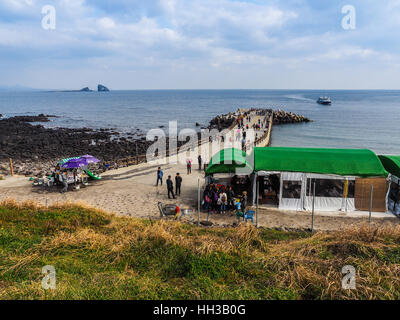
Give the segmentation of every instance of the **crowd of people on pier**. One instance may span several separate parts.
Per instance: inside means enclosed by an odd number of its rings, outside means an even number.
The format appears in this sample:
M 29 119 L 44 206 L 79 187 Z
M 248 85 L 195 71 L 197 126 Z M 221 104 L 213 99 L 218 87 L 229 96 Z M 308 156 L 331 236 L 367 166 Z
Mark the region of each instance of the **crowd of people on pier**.
M 235 134 L 235 141 L 241 141 L 242 150 L 246 150 L 246 145 L 251 142 L 247 138 L 246 130 L 249 130 L 251 127 L 255 132 L 255 141 L 267 132 L 269 127 L 269 119 L 268 115 L 270 115 L 269 111 L 261 110 L 255 110 L 251 109 L 250 111 L 242 112 L 244 113 L 239 113 L 236 119 L 237 126 L 237 130 Z M 253 115 L 255 111 L 256 117 L 261 117 L 251 125 Z M 247 122 L 245 125 L 245 121 Z

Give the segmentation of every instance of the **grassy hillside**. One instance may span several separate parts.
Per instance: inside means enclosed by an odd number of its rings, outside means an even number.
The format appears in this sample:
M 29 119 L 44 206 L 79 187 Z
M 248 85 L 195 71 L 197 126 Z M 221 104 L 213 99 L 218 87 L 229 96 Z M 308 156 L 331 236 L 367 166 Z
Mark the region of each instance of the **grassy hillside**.
M 400 229 L 371 230 L 367 228 L 335 233 L 319 233 L 312 236 L 306 233 L 290 233 L 271 230 L 258 230 L 249 226 L 241 226 L 237 228 L 217 228 L 207 229 L 172 221 L 153 221 L 114 217 L 100 211 L 76 205 L 66 205 L 43 208 L 31 203 L 18 204 L 10 201 L 0 204 L 0 299 L 355 299 L 400 299 Z M 357 271 L 357 290 L 343 290 L 341 286 L 341 270 L 344 265 L 353 265 Z M 57 279 L 57 290 L 45 290 L 41 288 L 42 272 L 43 265 L 55 265 Z

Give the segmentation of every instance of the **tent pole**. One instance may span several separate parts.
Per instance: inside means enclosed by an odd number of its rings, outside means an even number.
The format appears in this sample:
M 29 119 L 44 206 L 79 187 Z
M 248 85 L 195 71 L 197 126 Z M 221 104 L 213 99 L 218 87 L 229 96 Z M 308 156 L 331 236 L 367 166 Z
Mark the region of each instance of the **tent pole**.
M 259 197 L 259 181 L 256 177 L 256 228 L 258 228 L 258 213 Z
M 373 186 L 371 183 L 370 196 L 370 201 L 369 216 L 369 225 L 371 222 L 372 214 L 373 198 Z
M 345 186 L 345 211 L 347 214 L 347 207 L 348 209 L 347 203 L 348 195 L 349 181 L 350 180 L 346 179 Z
M 313 234 L 314 230 L 314 218 L 315 202 L 315 190 L 316 184 L 314 180 L 313 187 L 313 192 L 312 209 L 312 220 L 311 231 Z

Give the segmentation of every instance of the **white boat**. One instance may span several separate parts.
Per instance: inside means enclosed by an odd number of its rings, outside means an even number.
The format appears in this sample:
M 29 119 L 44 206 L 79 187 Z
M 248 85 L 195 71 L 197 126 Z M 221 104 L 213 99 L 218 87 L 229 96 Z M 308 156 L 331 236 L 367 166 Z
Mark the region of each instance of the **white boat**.
M 330 105 L 332 102 L 330 98 L 331 97 L 324 96 L 326 97 L 319 97 L 319 100 L 318 98 L 317 103 L 325 105 Z

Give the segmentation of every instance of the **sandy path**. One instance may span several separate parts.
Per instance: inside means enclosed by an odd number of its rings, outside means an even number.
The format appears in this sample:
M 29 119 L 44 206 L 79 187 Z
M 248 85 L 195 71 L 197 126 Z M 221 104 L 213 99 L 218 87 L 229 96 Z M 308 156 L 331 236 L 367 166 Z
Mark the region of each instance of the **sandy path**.
M 134 166 L 109 171 L 103 174 L 103 180 L 91 182 L 89 186 L 63 194 L 59 193 L 59 189 L 48 190 L 42 187 L 33 187 L 26 177 L 10 177 L 0 182 L 0 200 L 12 198 L 18 201 L 32 200 L 45 205 L 69 201 L 74 202 L 82 202 L 88 205 L 106 210 L 119 215 L 138 217 L 158 217 L 159 213 L 157 205 L 158 201 L 170 204 L 176 204 L 183 208 L 190 208 L 197 209 L 197 186 L 200 178 L 201 190 L 204 186 L 204 172 L 197 170 L 197 162 L 194 158 L 192 174 L 186 175 L 186 164 L 169 164 L 161 165 L 164 172 L 164 185 L 156 187 L 156 171 L 158 166 L 157 162 L 144 163 Z M 269 227 L 304 228 L 311 228 L 311 214 L 302 212 L 284 212 L 273 209 L 259 209 L 259 225 Z M 354 224 L 361 224 L 369 220 L 368 218 L 340 217 L 337 214 L 333 216 L 316 216 L 315 223 L 315 230 L 328 230 L 339 229 Z M 173 180 L 178 171 L 183 178 L 182 193 L 176 200 L 168 200 L 165 182 L 169 174 Z M 225 215 L 213 214 L 209 218 L 212 222 L 224 225 L 231 225 L 237 221 L 234 213 L 226 213 Z M 373 219 L 375 224 L 398 224 L 400 220 L 393 216 L 386 218 Z M 253 116 L 250 126 L 260 117 Z M 206 220 L 207 214 L 201 213 L 201 220 Z M 201 147 L 210 149 L 210 145 L 206 143 Z M 197 221 L 197 213 L 192 217 Z M 220 148 L 225 147 L 221 143 Z M 196 147 L 194 152 L 198 152 Z
M 11 198 L 21 201 L 26 200 L 31 200 L 48 205 L 67 201 L 74 202 L 82 202 L 88 205 L 106 210 L 116 214 L 137 217 L 159 217 L 159 212 L 157 206 L 158 201 L 170 204 L 176 204 L 183 208 L 197 208 L 197 187 L 198 179 L 204 182 L 203 173 L 194 168 L 191 175 L 187 175 L 185 166 L 164 167 L 164 174 L 174 176 L 178 169 L 183 178 L 182 195 L 175 200 L 168 200 L 164 178 L 164 185 L 156 187 L 155 183 L 156 171 L 142 175 L 136 175 L 124 180 L 118 179 L 124 176 L 113 179 L 96 182 L 87 187 L 77 190 L 71 191 L 66 194 L 61 194 L 56 190 L 48 191 L 40 187 L 32 187 L 30 182 L 24 177 L 14 177 L 12 183 L 6 184 L 7 180 L 0 182 L 0 200 Z M 311 227 L 311 214 L 304 212 L 290 212 L 260 208 L 258 219 L 259 226 L 284 228 L 307 229 Z M 315 230 L 337 230 L 353 225 L 361 225 L 368 222 L 368 216 L 358 217 L 350 216 L 330 215 L 326 213 L 320 213 L 315 216 Z M 223 215 L 214 213 L 210 215 L 209 220 L 220 225 L 231 225 L 237 221 L 234 213 L 227 212 Z M 388 214 L 387 218 L 378 217 L 372 219 L 375 225 L 399 224 L 400 220 Z M 201 220 L 207 220 L 207 213 L 201 213 Z M 197 213 L 193 217 L 197 222 Z

